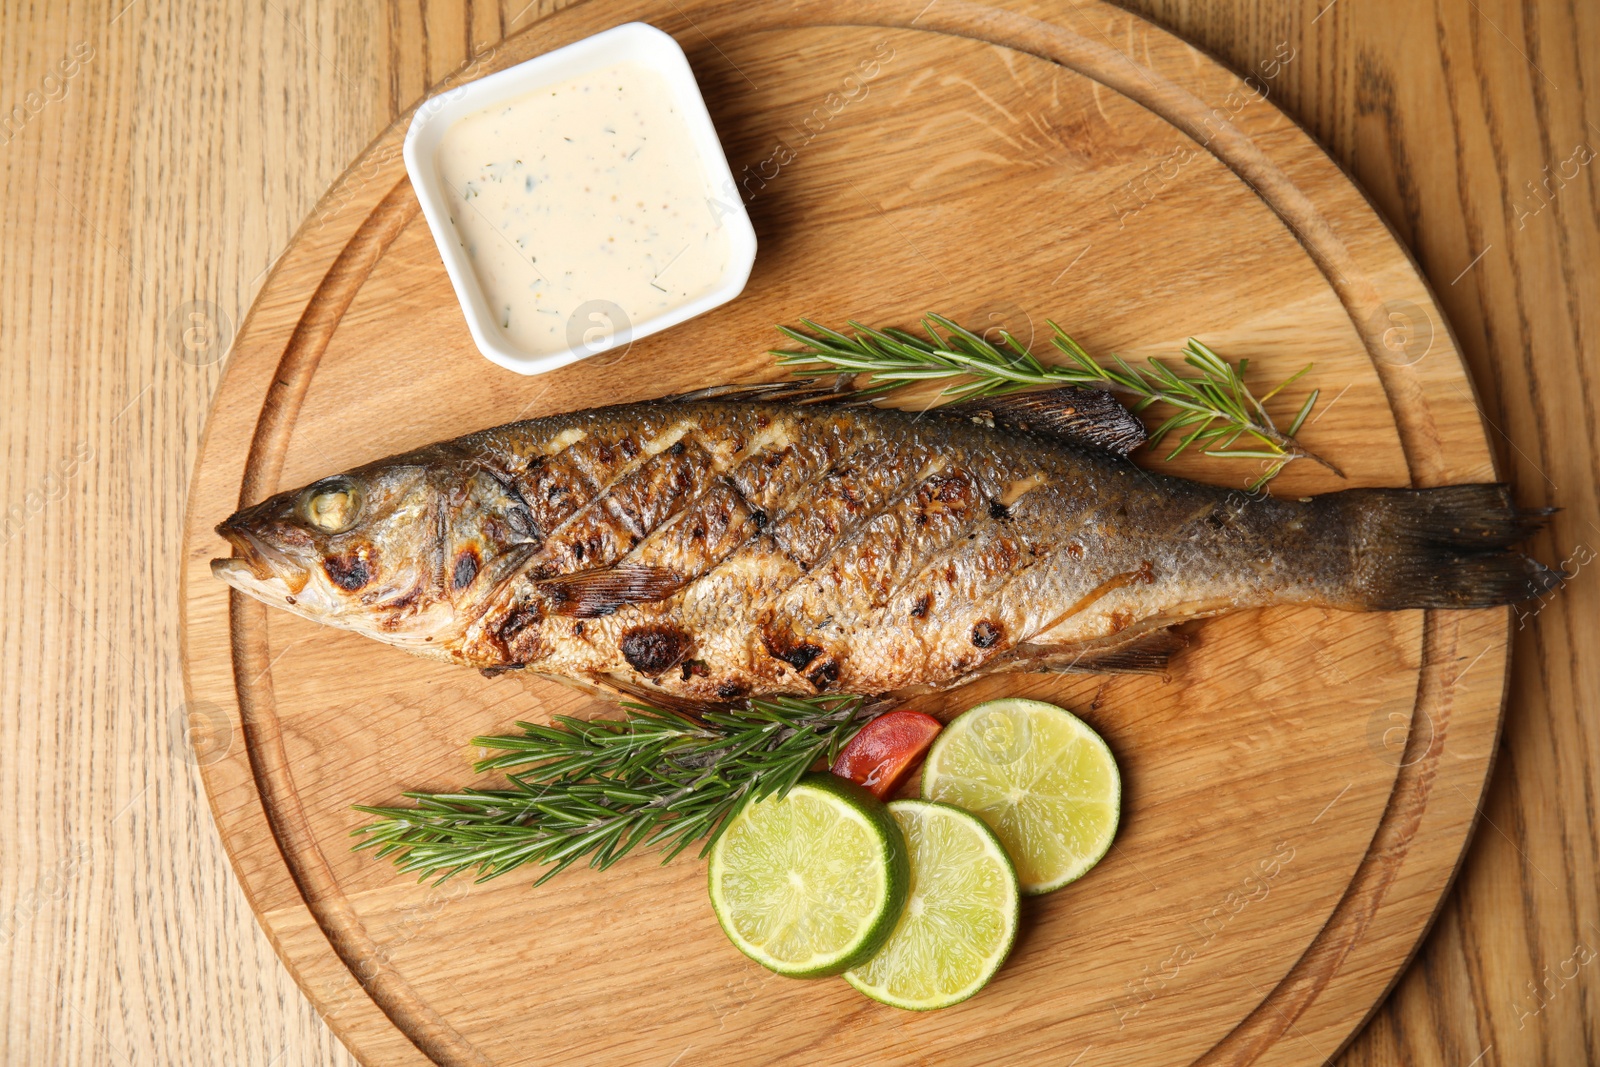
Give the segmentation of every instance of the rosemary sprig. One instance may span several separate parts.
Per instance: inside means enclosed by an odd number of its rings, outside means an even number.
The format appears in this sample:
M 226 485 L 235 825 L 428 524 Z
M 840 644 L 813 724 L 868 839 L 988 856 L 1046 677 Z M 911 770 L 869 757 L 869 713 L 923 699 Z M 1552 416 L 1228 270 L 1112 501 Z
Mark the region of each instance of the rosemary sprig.
M 468 789 L 455 793 L 407 792 L 415 807 L 356 807 L 379 819 L 352 832 L 365 838 L 354 849 L 374 848 L 378 856 L 391 856 L 399 869 L 442 880 L 473 868 L 482 882 L 528 863 L 552 865 L 534 884 L 540 884 L 587 855 L 591 867 L 604 869 L 641 844 L 663 848 L 663 863 L 704 837 L 703 856 L 731 817 L 751 801 L 785 792 L 821 758 L 831 764 L 843 746 L 873 715 L 859 696 L 753 699 L 743 710 L 703 712 L 697 717 L 630 703 L 622 720 L 556 717 L 550 726 L 518 722 L 522 734 L 474 738 L 473 744 L 501 751 L 474 764 L 477 771 L 520 767 L 504 789 Z
M 1207 455 L 1262 460 L 1262 473 L 1249 488 L 1259 490 L 1294 459 L 1309 458 L 1344 477 L 1339 469 L 1294 440 L 1320 396 L 1316 389 L 1307 396 L 1286 430 L 1280 430 L 1264 404 L 1311 369 L 1309 364 L 1258 399 L 1243 382 L 1249 361 L 1241 359 L 1235 367 L 1197 339 L 1190 338 L 1183 351 L 1184 362 L 1197 373 L 1182 375 L 1155 357 L 1143 371 L 1113 353 L 1111 366 L 1096 361 L 1054 321 L 1052 344 L 1068 358 L 1064 364 L 1043 364 L 1013 335 L 1002 329 L 998 345 L 942 316 L 929 314 L 922 321 L 925 337 L 900 329 L 873 329 L 851 320 L 852 336 L 802 318 L 809 333 L 779 325 L 780 332 L 803 347 L 798 350 L 772 350 L 781 365 L 796 367 L 795 374 L 813 374 L 819 365 L 867 376 L 865 392 L 883 392 L 921 381 L 960 378 L 942 390 L 936 404 L 1003 394 L 1042 385 L 1077 385 L 1108 389 L 1138 398 L 1131 408 L 1136 414 L 1158 401 L 1176 409 L 1152 430 L 1148 444 L 1154 448 L 1170 435 L 1182 434 L 1168 460 L 1197 445 Z

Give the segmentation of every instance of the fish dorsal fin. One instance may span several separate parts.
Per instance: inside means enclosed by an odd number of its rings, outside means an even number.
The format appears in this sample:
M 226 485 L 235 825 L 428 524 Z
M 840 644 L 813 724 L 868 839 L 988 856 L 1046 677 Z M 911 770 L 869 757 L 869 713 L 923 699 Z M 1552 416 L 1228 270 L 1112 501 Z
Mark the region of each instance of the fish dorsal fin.
M 598 568 L 561 575 L 540 581 L 538 585 L 546 595 L 546 610 L 551 614 L 582 618 L 596 618 L 612 614 L 626 604 L 653 602 L 666 598 L 686 584 L 681 575 L 665 569 L 638 565 L 624 564 L 608 568 Z
M 1106 391 L 1068 386 L 975 399 L 928 410 L 927 414 L 976 421 L 986 425 L 1056 437 L 1075 444 L 1105 449 L 1124 456 L 1143 443 L 1148 434 L 1138 418 Z M 664 402 L 761 402 L 817 406 L 830 405 L 872 405 L 878 398 L 876 391 L 855 389 L 851 375 L 837 375 L 793 381 L 721 385 L 660 398 Z
M 764 383 L 726 384 L 659 398 L 664 402 L 753 402 L 810 405 L 851 404 L 871 404 L 876 394 L 855 389 L 852 374 L 840 374 L 819 377 Z
M 1125 456 L 1147 439 L 1147 432 L 1138 418 L 1106 391 L 1067 386 L 1043 390 L 1014 393 L 964 401 L 939 410 L 943 414 L 965 417 L 988 425 L 1058 437 L 1073 443 L 1104 449 Z

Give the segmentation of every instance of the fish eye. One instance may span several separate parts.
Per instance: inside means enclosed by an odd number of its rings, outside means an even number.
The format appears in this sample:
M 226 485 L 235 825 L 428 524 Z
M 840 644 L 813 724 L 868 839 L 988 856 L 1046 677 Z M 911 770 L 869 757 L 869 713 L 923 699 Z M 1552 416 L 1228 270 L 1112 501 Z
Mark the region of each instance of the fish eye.
M 360 495 L 355 486 L 347 481 L 340 479 L 317 483 L 307 490 L 301 507 L 305 520 L 325 533 L 339 533 L 349 528 L 354 522 L 360 509 Z

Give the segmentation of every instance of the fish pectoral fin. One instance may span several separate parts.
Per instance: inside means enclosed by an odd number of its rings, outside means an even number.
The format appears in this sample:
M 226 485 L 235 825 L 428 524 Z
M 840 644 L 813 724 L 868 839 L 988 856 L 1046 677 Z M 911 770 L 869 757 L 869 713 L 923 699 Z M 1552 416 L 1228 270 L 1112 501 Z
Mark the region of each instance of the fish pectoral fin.
M 1104 449 L 1119 455 L 1126 455 L 1145 441 L 1148 435 L 1141 421 L 1108 392 L 1068 386 L 969 400 L 940 409 L 940 413 L 960 416 L 1001 427 L 1057 437 L 1072 443 Z
M 686 583 L 683 577 L 670 570 L 646 566 L 625 564 L 607 568 L 598 568 L 549 578 L 537 583 L 546 596 L 548 613 L 578 618 L 596 618 L 611 614 L 626 604 L 653 602 L 669 597 Z
M 1188 638 L 1174 629 L 1167 628 L 1145 633 L 1117 644 L 1095 644 L 1061 648 L 1054 650 L 1042 649 L 1029 668 L 1036 671 L 1068 673 L 1166 675 L 1170 658 L 1188 645 Z
M 525 670 L 526 664 L 514 663 L 505 665 L 477 668 L 482 677 L 492 679 L 513 671 Z

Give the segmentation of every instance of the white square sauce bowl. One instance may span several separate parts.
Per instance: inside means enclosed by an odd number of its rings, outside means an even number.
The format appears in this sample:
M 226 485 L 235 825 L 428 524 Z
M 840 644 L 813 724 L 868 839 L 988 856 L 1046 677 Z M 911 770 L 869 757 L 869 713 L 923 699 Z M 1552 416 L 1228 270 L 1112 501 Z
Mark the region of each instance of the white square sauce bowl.
M 406 167 L 475 342 L 485 358 L 522 375 L 548 371 L 673 326 L 733 299 L 744 287 L 755 260 L 756 237 L 683 49 L 670 36 L 644 23 L 627 23 L 431 98 L 418 108 L 403 144 Z

